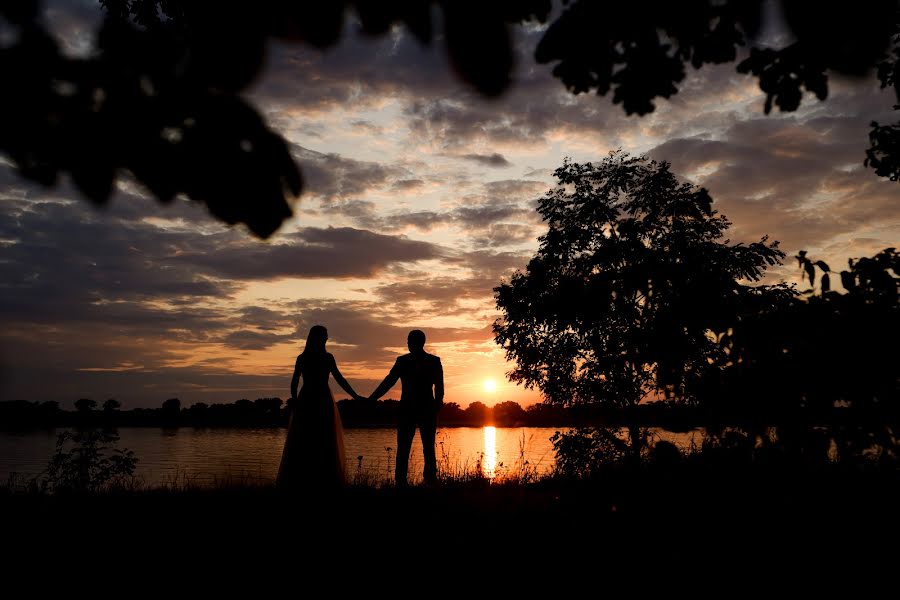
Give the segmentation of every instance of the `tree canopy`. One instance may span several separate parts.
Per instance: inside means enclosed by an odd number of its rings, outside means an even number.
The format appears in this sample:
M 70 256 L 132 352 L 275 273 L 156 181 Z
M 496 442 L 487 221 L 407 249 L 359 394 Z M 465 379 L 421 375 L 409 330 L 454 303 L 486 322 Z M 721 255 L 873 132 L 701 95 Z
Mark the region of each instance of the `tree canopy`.
M 758 416 L 771 420 L 805 413 L 813 419 L 829 416 L 836 406 L 841 406 L 866 419 L 879 419 L 888 413 L 895 415 L 900 407 L 900 349 L 891 341 L 900 336 L 900 252 L 888 247 L 874 256 L 848 260 L 848 269 L 836 274 L 825 261 L 810 259 L 804 251 L 795 257 L 811 288 L 800 294 L 772 295 L 764 302 L 749 303 L 738 319 L 720 338 L 727 351 L 702 395 L 704 402 L 724 411 Z M 831 277 L 838 277 L 845 292 L 833 290 Z
M 108 15 L 96 35 L 96 51 L 88 58 L 67 58 L 42 22 L 38 0 L 22 0 L 0 4 L 0 19 L 13 26 L 11 42 L 0 45 L 0 75 L 5 85 L 0 101 L 0 147 L 24 176 L 49 186 L 66 172 L 89 200 L 102 205 L 109 197 L 120 170 L 129 172 L 163 203 L 181 194 L 206 204 L 214 215 L 226 223 L 244 223 L 259 237 L 269 237 L 292 212 L 288 200 L 302 192 L 302 177 L 281 135 L 271 129 L 241 93 L 260 71 L 268 38 L 326 47 L 338 43 L 351 8 L 364 33 L 383 36 L 399 25 L 425 45 L 440 37 L 459 76 L 485 96 L 497 96 L 509 86 L 514 65 L 510 27 L 526 22 L 546 22 L 554 15 L 550 0 L 507 0 L 486 3 L 467 0 L 333 0 L 326 2 L 172 2 L 168 0 L 99 0 Z M 654 109 L 654 100 L 675 95 L 689 65 L 736 62 L 740 47 L 752 48 L 737 70 L 756 76 L 766 97 L 765 109 L 796 110 L 806 89 L 826 99 L 829 73 L 860 75 L 876 71 L 884 86 L 893 86 L 900 96 L 898 69 L 898 2 L 893 0 L 830 4 L 801 0 L 780 2 L 794 41 L 781 48 L 756 48 L 764 6 L 763 0 L 693 0 L 676 3 L 652 0 L 615 4 L 585 0 L 571 0 L 547 28 L 534 54 L 537 63 L 554 63 L 553 74 L 573 93 L 611 94 L 627 113 L 646 114 Z M 900 125 L 874 123 L 866 162 L 880 177 L 900 178 Z
M 580 164 L 566 161 L 555 173 L 559 185 L 545 194 L 538 209 L 548 227 L 526 269 L 495 289 L 500 318 L 494 325 L 495 338 L 515 365 L 510 379 L 541 391 L 545 399 L 554 403 L 607 403 L 624 409 L 655 393 L 684 400 L 693 398 L 692 387 L 719 358 L 722 349 L 713 333 L 727 330 L 749 297 L 771 293 L 770 287 L 747 285 L 758 281 L 769 266 L 780 264 L 783 254 L 767 237 L 749 245 L 732 243 L 724 237 L 730 223 L 713 209 L 708 191 L 677 180 L 667 164 L 615 151 L 599 163 Z

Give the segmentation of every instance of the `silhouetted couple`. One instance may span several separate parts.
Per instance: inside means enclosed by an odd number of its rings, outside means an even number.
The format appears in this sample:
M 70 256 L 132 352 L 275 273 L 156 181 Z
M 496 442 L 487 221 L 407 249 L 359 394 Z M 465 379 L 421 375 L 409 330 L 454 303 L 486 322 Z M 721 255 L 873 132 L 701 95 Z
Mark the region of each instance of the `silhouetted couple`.
M 326 328 L 317 324 L 310 329 L 305 349 L 297 358 L 291 384 L 291 418 L 277 478 L 278 487 L 286 490 L 334 488 L 346 483 L 343 432 L 339 414 L 328 384 L 329 374 L 355 400 L 364 400 L 341 375 L 334 358 L 325 348 L 328 337 Z M 439 357 L 424 351 L 425 333 L 414 329 L 408 336 L 409 353 L 398 357 L 390 372 L 367 400 L 374 401 L 381 397 L 399 380 L 402 388 L 397 428 L 397 443 L 395 477 L 397 487 L 406 487 L 408 480 L 408 460 L 417 426 L 423 446 L 425 483 L 434 483 L 436 479 L 435 435 L 437 414 L 443 403 L 444 390 L 442 365 Z M 297 386 L 302 376 L 303 384 L 298 393 Z

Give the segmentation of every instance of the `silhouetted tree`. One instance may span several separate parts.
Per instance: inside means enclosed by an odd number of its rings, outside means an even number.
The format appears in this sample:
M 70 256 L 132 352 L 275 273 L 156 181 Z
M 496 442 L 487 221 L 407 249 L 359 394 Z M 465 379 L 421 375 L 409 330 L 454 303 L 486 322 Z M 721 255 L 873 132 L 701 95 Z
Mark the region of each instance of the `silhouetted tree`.
M 900 181 L 900 119 L 897 124 L 881 125 L 876 122 L 872 122 L 873 129 L 870 133 L 870 147 L 867 151 L 866 165 L 872 167 L 879 176 L 888 177 L 893 181 Z M 900 23 L 895 28 L 896 32 L 892 39 L 893 48 L 888 58 L 878 65 L 878 75 L 883 88 L 893 86 L 898 103 L 894 107 L 895 111 L 900 111 Z
M 40 404 L 39 411 L 42 419 L 48 422 L 57 417 L 60 411 L 59 403 L 55 401 L 45 401 Z
M 492 414 L 491 409 L 481 402 L 475 401 L 470 404 L 465 410 L 465 417 L 467 422 L 480 426 L 491 422 L 492 418 Z
M 279 414 L 282 404 L 282 399 L 275 397 L 277 398 L 259 398 L 254 401 L 254 406 L 259 415 L 265 417 L 269 417 Z
M 84 414 L 89 413 L 94 410 L 97 406 L 97 402 L 91 399 L 85 398 L 81 398 L 74 403 L 76 410 L 80 413 Z
M 465 413 L 458 403 L 454 402 L 445 402 L 438 414 L 438 420 L 439 424 L 457 424 L 463 422 L 465 419 Z
M 711 411 L 748 425 L 751 443 L 766 438 L 751 428 L 776 426 L 780 447 L 792 457 L 808 462 L 826 462 L 833 451 L 840 461 L 900 456 L 894 428 L 900 413 L 900 347 L 886 341 L 900 338 L 900 254 L 891 247 L 870 258 L 850 259 L 849 269 L 838 273 L 845 292 L 834 291 L 832 281 L 833 272 L 827 263 L 810 259 L 803 251 L 796 258 L 811 288 L 799 294 L 787 293 L 747 306 L 738 321 L 719 337 L 726 353 L 720 357 L 715 377 L 708 377 L 702 399 Z M 815 286 L 817 272 L 821 275 L 817 290 Z
M 511 401 L 506 401 L 494 405 L 492 409 L 495 424 L 502 426 L 511 426 L 523 423 L 525 415 L 525 411 L 518 403 Z
M 168 424 L 175 424 L 179 420 L 181 404 L 179 398 L 172 398 L 164 401 L 161 407 L 161 416 L 164 422 Z
M 6 93 L 0 95 L 0 146 L 24 176 L 49 186 L 65 171 L 88 198 L 99 205 L 109 198 L 118 170 L 128 170 L 161 201 L 169 202 L 179 193 L 206 204 L 215 216 L 228 223 L 244 223 L 259 237 L 271 235 L 292 212 L 286 198 L 301 193 L 302 179 L 285 143 L 240 95 L 261 70 L 269 37 L 327 47 L 339 41 L 348 7 L 353 7 L 364 32 L 383 36 L 402 23 L 423 45 L 432 42 L 438 22 L 455 72 L 486 96 L 498 95 L 508 86 L 514 61 L 509 25 L 547 19 L 552 9 L 549 0 L 477 3 L 466 0 L 356 1 L 244 3 L 148 0 L 102 0 L 108 15 L 96 37 L 96 51 L 88 58 L 67 58 L 43 26 L 37 0 L 24 0 L 0 4 L 0 15 L 16 27 L 13 41 L 0 47 L 0 74 Z M 572 92 L 608 93 L 630 113 L 646 114 L 654 109 L 653 99 L 676 94 L 688 63 L 694 67 L 736 61 L 737 49 L 755 40 L 761 20 L 763 0 L 692 1 L 687 5 L 660 0 L 614 3 L 574 0 L 547 29 L 534 54 L 538 63 L 556 63 L 553 72 Z M 897 20 L 896 0 L 875 0 L 864 5 L 848 2 L 825 9 L 813 2 L 781 2 L 794 41 L 783 49 L 754 48 L 738 70 L 756 75 L 767 97 L 766 109 L 796 110 L 804 88 L 825 99 L 828 71 L 858 75 L 886 60 Z M 875 127 L 869 161 L 879 175 L 896 175 L 897 126 Z
M 678 182 L 666 164 L 616 151 L 597 164 L 565 162 L 555 173 L 559 184 L 541 200 L 538 210 L 549 227 L 527 269 L 495 289 L 497 306 L 502 316 L 494 325 L 495 340 L 516 365 L 508 377 L 514 382 L 539 389 L 547 402 L 564 404 L 605 403 L 627 411 L 647 397 L 662 395 L 681 400 L 693 400 L 693 388 L 722 350 L 711 335 L 732 323 L 746 297 L 767 293 L 766 287 L 750 288 L 739 281 L 757 281 L 769 265 L 779 264 L 784 254 L 764 237 L 751 245 L 732 244 L 722 238 L 731 223 L 714 210 L 707 190 Z M 635 426 L 631 431 L 635 451 L 639 451 L 640 433 Z
M 121 407 L 121 403 L 117 400 L 113 398 L 111 398 L 104 402 L 103 407 L 103 411 L 107 413 L 118 411 Z
M 833 290 L 830 266 L 822 261 L 812 261 L 804 251 L 796 257 L 804 275 L 814 287 L 816 271 L 821 274 L 818 290 L 813 287 L 800 295 L 785 295 L 773 302 L 751 305 L 720 339 L 728 351 L 721 366 L 721 379 L 711 381 L 712 389 L 706 393 L 709 401 L 727 402 L 746 414 L 750 409 L 770 416 L 805 414 L 805 419 L 828 419 L 837 404 L 861 413 L 900 411 L 900 348 L 886 341 L 900 338 L 900 253 L 889 247 L 873 257 L 849 260 L 849 268 L 838 275 L 846 292 Z

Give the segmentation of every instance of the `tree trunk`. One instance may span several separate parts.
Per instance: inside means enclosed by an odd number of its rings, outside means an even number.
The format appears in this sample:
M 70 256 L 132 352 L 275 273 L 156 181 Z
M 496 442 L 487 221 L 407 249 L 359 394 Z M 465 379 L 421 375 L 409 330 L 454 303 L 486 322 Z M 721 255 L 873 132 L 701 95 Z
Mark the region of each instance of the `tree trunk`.
M 641 452 L 643 444 L 639 426 L 635 424 L 629 424 L 628 427 L 632 453 L 632 458 L 635 464 L 639 463 L 641 458 Z

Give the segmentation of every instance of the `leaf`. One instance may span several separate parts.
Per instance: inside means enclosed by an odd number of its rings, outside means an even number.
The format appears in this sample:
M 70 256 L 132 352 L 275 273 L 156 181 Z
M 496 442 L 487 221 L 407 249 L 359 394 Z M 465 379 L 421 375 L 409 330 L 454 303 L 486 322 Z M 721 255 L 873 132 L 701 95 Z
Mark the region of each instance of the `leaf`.
M 823 275 L 821 285 L 823 295 L 824 294 L 830 291 L 830 276 L 827 274 Z
M 822 270 L 825 272 L 830 272 L 830 269 L 828 265 L 823 261 L 819 260 L 820 261 L 816 261 L 815 265 L 816 265 Z
M 840 274 L 842 286 L 849 292 L 855 288 L 855 283 L 854 278 L 851 272 L 846 271 L 842 271 Z
M 814 284 L 814 278 L 815 272 L 814 267 L 812 263 L 807 261 L 804 266 L 805 270 L 809 277 L 811 287 Z

